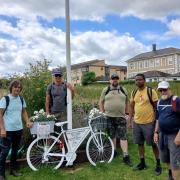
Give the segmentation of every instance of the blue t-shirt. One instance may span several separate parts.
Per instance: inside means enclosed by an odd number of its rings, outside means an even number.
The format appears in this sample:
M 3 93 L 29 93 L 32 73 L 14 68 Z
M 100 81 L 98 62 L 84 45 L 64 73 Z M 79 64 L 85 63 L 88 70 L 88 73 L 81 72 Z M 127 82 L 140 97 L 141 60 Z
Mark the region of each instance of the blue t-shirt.
M 171 97 L 165 100 L 160 100 L 158 105 L 157 106 L 157 118 L 159 122 L 160 130 L 161 131 L 166 134 L 172 134 L 177 133 L 180 129 L 180 97 L 177 97 L 176 100 L 177 105 L 176 106 L 176 111 L 177 112 L 173 111 L 171 103 L 172 95 Z
M 4 121 L 4 126 L 6 131 L 15 131 L 23 129 L 22 118 L 22 104 L 21 100 L 19 96 L 13 96 L 10 94 L 8 95 L 10 99 L 8 108 L 6 110 L 3 117 Z M 0 107 L 1 109 L 5 109 L 6 107 L 6 101 L 4 97 L 0 99 Z M 23 108 L 26 108 L 26 104 L 23 98 Z

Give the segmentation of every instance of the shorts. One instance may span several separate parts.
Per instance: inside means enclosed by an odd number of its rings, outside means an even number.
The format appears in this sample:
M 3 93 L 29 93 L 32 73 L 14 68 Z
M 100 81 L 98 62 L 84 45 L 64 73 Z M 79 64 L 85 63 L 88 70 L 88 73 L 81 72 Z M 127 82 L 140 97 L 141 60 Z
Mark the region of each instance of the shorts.
M 180 169 L 180 145 L 177 146 L 174 142 L 174 140 L 176 136 L 176 134 L 171 134 L 173 135 L 167 135 L 167 145 L 165 145 L 163 149 L 160 149 L 160 155 L 162 162 L 167 163 L 169 164 L 170 162 L 170 165 L 173 170 Z
M 112 138 L 120 138 L 120 140 L 127 140 L 127 123 L 125 118 L 121 117 L 107 117 L 106 115 L 107 121 L 107 129 L 108 135 Z
M 155 145 L 153 138 L 154 134 L 155 122 L 148 123 L 146 124 L 138 124 L 134 122 L 133 123 L 133 139 L 134 143 L 139 145 L 143 145 L 146 140 L 146 144 L 151 146 Z

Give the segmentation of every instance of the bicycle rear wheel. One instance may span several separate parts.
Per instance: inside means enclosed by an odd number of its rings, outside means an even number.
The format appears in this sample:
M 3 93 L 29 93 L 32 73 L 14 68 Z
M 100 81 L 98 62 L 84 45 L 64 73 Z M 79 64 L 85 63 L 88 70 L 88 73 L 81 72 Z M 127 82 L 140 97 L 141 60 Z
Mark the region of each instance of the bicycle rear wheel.
M 49 153 L 57 153 L 62 155 L 64 156 L 53 156 L 47 155 L 46 157 L 44 156 L 48 149 L 54 142 L 56 139 L 56 137 L 52 136 L 48 137 L 50 138 L 38 138 L 33 141 L 28 148 L 26 158 L 27 156 L 27 161 L 30 168 L 35 171 L 39 170 L 40 168 L 48 166 L 49 167 L 55 169 L 59 168 L 62 164 L 64 160 L 65 149 L 64 147 L 60 147 L 60 140 L 57 141 L 54 145 Z
M 114 146 L 112 140 L 103 132 L 97 132 L 89 138 L 86 147 L 86 152 L 88 159 L 92 165 L 96 166 L 97 163 L 110 163 L 112 161 L 114 154 Z

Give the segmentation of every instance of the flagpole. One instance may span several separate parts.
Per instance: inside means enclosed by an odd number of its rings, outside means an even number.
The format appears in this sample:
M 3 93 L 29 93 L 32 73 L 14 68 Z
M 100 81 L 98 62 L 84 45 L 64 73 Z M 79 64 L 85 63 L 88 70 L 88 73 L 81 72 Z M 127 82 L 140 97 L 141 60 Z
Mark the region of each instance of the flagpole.
M 69 0 L 65 0 L 65 10 L 66 26 L 66 62 L 67 78 L 67 82 L 70 83 L 71 83 L 71 55 L 70 38 L 70 23 L 69 6 Z M 68 129 L 72 129 L 72 95 L 70 90 L 68 88 L 67 93 L 67 117 L 68 125 Z

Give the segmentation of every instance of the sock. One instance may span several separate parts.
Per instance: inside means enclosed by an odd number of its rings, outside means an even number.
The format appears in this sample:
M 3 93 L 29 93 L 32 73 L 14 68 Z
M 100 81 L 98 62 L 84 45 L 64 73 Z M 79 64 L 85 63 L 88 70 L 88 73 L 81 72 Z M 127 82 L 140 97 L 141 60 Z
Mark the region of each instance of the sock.
M 160 166 L 160 159 L 156 159 L 157 166 Z
M 172 172 L 170 168 L 169 171 L 169 173 L 167 173 L 171 176 L 172 176 Z
M 145 159 L 144 158 L 140 158 L 141 164 L 145 165 Z
M 124 157 L 128 156 L 128 152 L 123 152 L 123 157 Z

